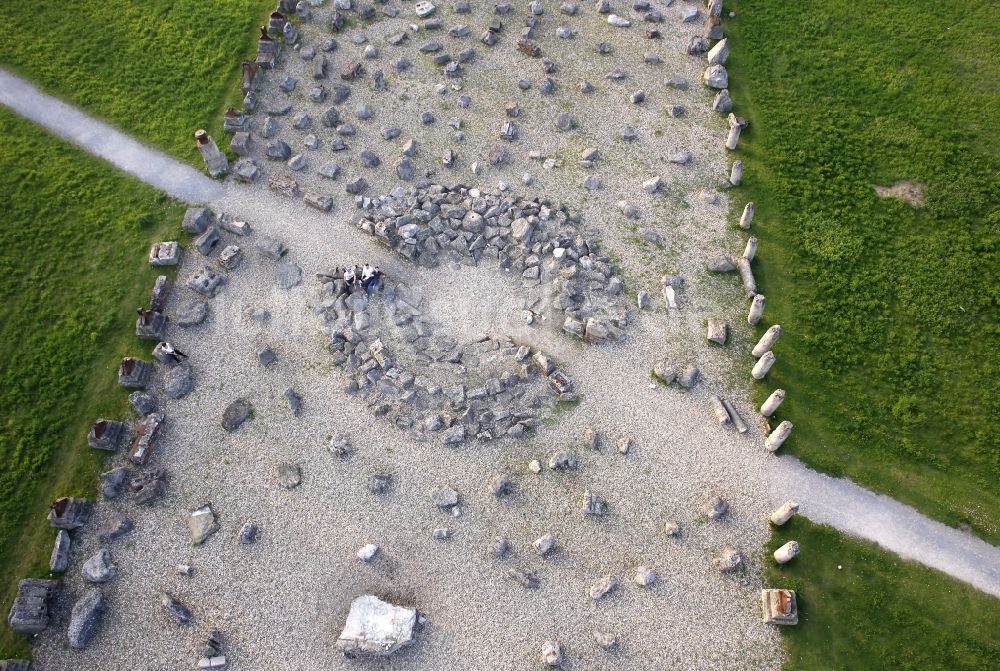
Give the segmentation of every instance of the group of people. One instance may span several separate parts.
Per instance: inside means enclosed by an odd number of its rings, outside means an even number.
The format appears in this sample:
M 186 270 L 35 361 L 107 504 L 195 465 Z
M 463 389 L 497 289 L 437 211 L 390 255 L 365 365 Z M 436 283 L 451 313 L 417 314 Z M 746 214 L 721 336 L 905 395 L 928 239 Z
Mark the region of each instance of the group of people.
M 382 272 L 379 268 L 366 263 L 362 266 L 351 265 L 346 267 L 343 272 L 343 278 L 349 292 L 355 288 L 360 288 L 369 293 L 376 291 L 381 284 Z

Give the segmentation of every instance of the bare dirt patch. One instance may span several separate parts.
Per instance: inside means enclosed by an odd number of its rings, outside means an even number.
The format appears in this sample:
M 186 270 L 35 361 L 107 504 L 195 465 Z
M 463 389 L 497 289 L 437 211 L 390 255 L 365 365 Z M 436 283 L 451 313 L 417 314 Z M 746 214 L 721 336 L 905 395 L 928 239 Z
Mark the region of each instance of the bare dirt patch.
M 872 185 L 876 193 L 880 198 L 894 198 L 906 200 L 910 204 L 915 207 L 921 207 L 925 204 L 926 198 L 924 193 L 925 185 L 908 180 L 901 180 L 888 187 Z

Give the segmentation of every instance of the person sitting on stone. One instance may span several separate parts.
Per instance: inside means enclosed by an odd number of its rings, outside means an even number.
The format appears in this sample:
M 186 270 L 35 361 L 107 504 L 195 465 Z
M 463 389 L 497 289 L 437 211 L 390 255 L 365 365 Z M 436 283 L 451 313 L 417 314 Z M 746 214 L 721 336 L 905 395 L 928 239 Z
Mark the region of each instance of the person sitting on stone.
M 178 350 L 176 350 L 172 344 L 168 342 L 161 342 L 160 345 L 161 351 L 172 358 L 175 362 L 180 363 L 184 359 L 189 358 L 186 354 Z
M 362 278 L 362 268 L 358 266 L 354 266 L 355 277 L 354 275 L 355 284 L 360 285 Z
M 366 263 L 362 266 L 361 277 L 361 283 L 363 288 L 367 289 L 370 282 L 374 274 L 374 268 L 370 264 Z
M 372 269 L 370 278 L 365 286 L 366 292 L 371 293 L 377 291 L 381 283 L 382 271 L 377 267 L 373 267 Z
M 355 267 L 352 265 L 345 267 L 343 278 L 347 286 L 348 290 L 352 287 L 354 283 L 355 273 Z

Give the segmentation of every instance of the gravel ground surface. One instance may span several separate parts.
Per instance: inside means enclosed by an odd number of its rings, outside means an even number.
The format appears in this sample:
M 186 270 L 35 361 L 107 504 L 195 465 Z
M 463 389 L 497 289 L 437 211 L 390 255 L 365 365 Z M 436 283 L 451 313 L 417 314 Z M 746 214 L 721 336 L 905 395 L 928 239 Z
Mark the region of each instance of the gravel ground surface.
M 683 45 L 702 25 L 680 23 L 678 6 L 664 8 L 663 41 L 644 40 L 639 16 L 630 30 L 613 29 L 589 5 L 570 18 L 547 5 L 535 38 L 557 65 L 555 96 L 517 89 L 518 76 L 541 82 L 541 64 L 513 48 L 527 9 L 518 4 L 492 50 L 475 39 L 493 16 L 473 2 L 473 14 L 457 18 L 442 6 L 445 29 L 432 36 L 452 51 L 476 45 L 461 92 L 435 93 L 434 84 L 447 81 L 416 49 L 428 36 L 421 31 L 398 49 L 416 64 L 405 80 L 391 72 L 392 49 L 383 40 L 414 20 L 410 14 L 338 35 L 330 71 L 362 50 L 349 37 L 361 31 L 378 47 L 390 90 L 376 94 L 366 78 L 354 84 L 342 117 L 366 100 L 377 116 L 357 126 L 349 152 L 315 151 L 344 163 L 341 178 L 325 184 L 312 167 L 294 175 L 303 187 L 334 196 L 333 214 L 318 212 L 267 190 L 266 174 L 291 172 L 262 158 L 265 179 L 250 186 L 229 184 L 212 206 L 252 224 L 250 240 L 223 233 L 224 243 L 240 243 L 247 256 L 214 300 L 206 323 L 187 329 L 171 324 L 167 338 L 189 355 L 195 389 L 179 401 L 157 394 L 168 421 L 153 463 L 170 474 L 167 497 L 144 509 L 124 500 L 99 505 L 96 523 L 79 535 L 54 625 L 40 638 L 36 653 L 40 669 L 193 668 L 207 632 L 222 630 L 231 669 L 394 668 L 524 669 L 538 667 L 542 642 L 553 638 L 564 645 L 567 669 L 778 668 L 782 657 L 776 632 L 760 622 L 761 553 L 768 534 L 767 456 L 731 354 L 749 349 L 744 302 L 736 276 L 708 277 L 702 263 L 713 252 L 739 250 L 739 238 L 726 224 L 727 198 L 714 188 L 728 172 L 724 120 L 708 110 L 712 95 L 699 84 L 704 60 L 683 55 Z M 424 295 L 443 332 L 465 342 L 481 333 L 507 334 L 552 354 L 575 382 L 582 402 L 554 412 L 533 436 L 451 448 L 414 441 L 344 393 L 347 377 L 332 365 L 316 308 L 322 299 L 314 272 L 367 260 Z M 521 316 L 521 298 L 507 277 L 491 267 L 416 269 L 353 228 L 357 211 L 343 184 L 363 173 L 375 196 L 399 185 L 392 166 L 408 137 L 420 146 L 416 164 L 434 180 L 494 190 L 500 180 L 526 196 L 541 194 L 570 204 L 618 260 L 631 292 L 646 288 L 654 297 L 653 310 L 633 313 L 624 342 L 600 347 L 582 344 L 544 325 L 526 326 Z M 415 644 L 387 662 L 346 661 L 333 647 L 353 597 L 369 592 L 420 609 L 427 621 Z M 114 510 L 135 519 L 136 531 L 109 546 L 120 575 L 103 588 L 109 604 L 100 631 L 86 651 L 69 650 L 64 635 L 70 603 L 85 589 L 78 566 L 102 545 L 94 531 Z M 650 383 L 651 364 L 663 356 L 702 368 L 703 382 L 690 393 Z M 511 162 L 497 170 L 486 163 L 508 100 L 519 100 L 521 137 L 509 146 Z M 264 235 L 288 244 L 288 260 L 302 267 L 305 282 L 287 291 L 276 285 L 276 264 L 253 248 Z M 207 501 L 212 504 L 222 528 L 202 546 L 191 547 L 185 515 Z M 731 396 L 751 428 L 746 436 L 718 426 L 707 401 L 712 392 Z M 531 473 L 528 462 L 574 448 L 581 464 L 576 471 Z M 253 403 L 254 417 L 231 435 L 219 425 L 224 407 L 239 396 Z M 664 271 L 685 276 L 681 310 L 668 315 L 658 297 Z M 183 283 L 207 262 L 189 249 L 167 314 L 195 295 Z M 746 571 L 720 576 L 709 561 L 727 545 L 745 553 Z M 158 600 L 164 590 L 191 606 L 195 620 L 185 627 L 170 621 Z M 428 492 L 442 484 L 458 490 L 462 515 L 454 517 L 433 506 Z M 727 347 L 707 347 L 703 320 L 725 316 L 733 326 Z M 307 87 L 312 66 L 292 55 L 260 94 L 265 106 L 281 73 L 296 72 Z M 610 512 L 602 519 L 585 518 L 579 507 L 587 488 L 607 498 Z M 288 491 L 275 483 L 280 462 L 302 464 L 302 485 Z M 730 513 L 715 523 L 702 512 L 702 497 L 710 491 L 724 496 Z M 589 586 L 608 573 L 622 580 L 618 590 L 595 604 L 587 594 Z M 379 470 L 394 474 L 393 488 L 381 497 L 367 492 L 368 477 Z M 516 493 L 499 502 L 487 486 L 500 473 L 510 473 Z M 356 452 L 343 460 L 326 449 L 329 435 L 348 436 Z M 506 574 L 520 567 L 537 573 L 541 588 L 526 591 Z M 530 543 L 547 532 L 559 540 L 553 556 L 538 558 Z M 236 537 L 245 520 L 255 520 L 262 530 L 257 544 L 241 545 Z M 660 580 L 645 591 L 631 582 L 641 564 L 656 569 Z M 293 418 L 281 394 L 290 385 L 303 395 L 303 415 Z M 659 231 L 667 244 L 658 249 L 636 239 L 636 224 Z M 361 168 L 356 153 L 368 144 L 384 161 L 378 169 Z M 593 641 L 595 628 L 618 635 L 619 648 L 606 652 Z M 625 198 L 644 212 L 639 222 L 626 221 L 615 205 Z M 678 166 L 662 160 L 675 147 L 692 151 L 692 165 Z M 511 540 L 512 556 L 497 560 L 489 550 L 498 535 Z M 579 151 L 592 145 L 602 154 L 593 169 L 577 165 Z M 588 425 L 605 437 L 597 452 L 579 445 Z M 667 182 L 663 194 L 647 195 L 640 183 L 658 173 Z M 451 146 L 459 153 L 458 167 L 448 171 L 433 160 Z M 560 134 L 552 118 L 568 109 L 579 129 Z M 380 545 L 380 554 L 367 565 L 354 556 L 366 542 Z M 256 351 L 268 344 L 279 359 L 266 370 L 257 363 Z M 534 149 L 563 162 L 550 170 L 526 156 Z M 377 129 L 391 123 L 404 129 L 398 141 L 382 141 Z M 448 37 L 446 29 L 460 22 L 475 27 L 465 40 Z M 589 173 L 603 177 L 603 189 L 587 193 L 581 183 Z M 689 115 L 675 120 L 662 113 L 665 104 L 683 104 Z M 454 143 L 450 117 L 464 119 L 465 142 Z M 555 38 L 558 25 L 572 25 L 580 32 L 573 41 Z M 246 308 L 265 308 L 272 316 L 263 324 L 246 317 Z M 663 87 L 671 75 L 689 80 L 687 92 Z M 614 137 L 629 125 L 640 137 L 627 145 Z M 620 436 L 636 440 L 627 456 L 614 449 Z M 649 102 L 633 107 L 628 94 L 645 88 Z M 436 124 L 421 126 L 417 117 L 425 108 L 435 112 Z M 602 78 L 617 67 L 629 75 L 623 84 Z M 575 88 L 584 77 L 598 90 L 586 97 Z M 327 33 L 306 24 L 306 45 Z M 592 52 L 600 39 L 613 45 L 609 57 Z M 644 65 L 643 51 L 659 53 L 662 65 Z M 454 536 L 435 541 L 432 530 L 447 525 Z M 677 538 L 662 532 L 668 520 L 681 525 Z M 193 576 L 176 575 L 177 564 L 191 564 Z M 323 144 L 333 135 L 329 129 L 314 129 Z M 468 110 L 457 106 L 462 93 L 473 98 Z M 485 165 L 481 176 L 469 170 L 476 159 Z M 524 171 L 536 176 L 530 187 L 520 182 Z

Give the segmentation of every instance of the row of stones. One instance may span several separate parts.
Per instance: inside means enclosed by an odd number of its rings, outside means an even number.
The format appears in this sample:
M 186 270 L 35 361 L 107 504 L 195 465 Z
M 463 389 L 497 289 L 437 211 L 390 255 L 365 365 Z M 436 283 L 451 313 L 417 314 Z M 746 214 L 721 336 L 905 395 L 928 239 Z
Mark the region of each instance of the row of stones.
M 99 419 L 91 425 L 88 435 L 89 447 L 114 452 L 129 444 L 128 460 L 141 469 L 136 473 L 123 465 L 101 474 L 100 493 L 110 501 L 131 490 L 136 505 L 150 505 L 165 494 L 169 474 L 162 468 L 143 469 L 151 462 L 161 436 L 166 417 L 157 411 L 158 401 L 148 390 L 158 375 L 155 363 L 129 357 L 122 361 L 118 373 L 120 386 L 134 390 L 128 398 L 141 420 L 133 427 L 122 421 Z M 223 216 L 218 217 L 205 208 L 189 208 L 181 227 L 196 237 L 192 247 L 200 254 L 213 260 L 191 278 L 188 284 L 190 291 L 211 299 L 224 285 L 226 271 L 234 271 L 244 256 L 238 244 L 222 245 L 221 230 L 242 238 L 251 234 L 248 224 Z M 192 384 L 190 366 L 181 360 L 177 350 L 163 341 L 169 319 L 164 311 L 174 283 L 162 274 L 154 283 L 149 308 L 140 308 L 135 333 L 140 340 L 157 341 L 152 355 L 166 370 L 162 377 L 163 390 L 170 398 L 180 398 L 190 392 Z M 49 524 L 58 530 L 50 562 L 50 572 L 58 574 L 70 569 L 72 543 L 69 532 L 88 525 L 94 508 L 91 500 L 64 496 L 53 503 L 48 516 Z M 17 631 L 36 634 L 47 628 L 50 617 L 49 608 L 59 584 L 57 580 L 23 581 L 7 621 Z M 114 512 L 96 533 L 103 547 L 81 564 L 81 573 L 88 582 L 98 584 L 112 581 L 119 572 L 108 547 L 134 530 L 133 520 Z M 106 605 L 102 591 L 95 587 L 83 594 L 73 605 L 66 635 L 71 647 L 87 647 L 97 630 Z M 188 327 L 202 323 L 208 315 L 208 302 L 200 298 L 183 302 L 175 318 L 179 326 Z M 176 240 L 153 245 L 148 259 L 153 266 L 177 265 L 182 251 Z M 221 651 L 221 635 L 213 631 L 199 659 L 199 668 L 221 668 L 228 663 Z M 240 398 L 223 411 L 223 427 L 232 431 L 250 415 L 248 405 Z M 163 592 L 159 597 L 167 613 L 182 625 L 190 621 L 190 610 L 171 595 Z M 264 238 L 257 245 L 261 255 L 279 259 L 284 251 L 282 244 Z M 302 398 L 291 388 L 285 395 L 292 413 L 298 415 Z M 204 513 L 194 512 L 189 518 L 193 540 Z M 274 354 L 266 346 L 258 354 L 263 367 L 273 362 Z M 242 542 L 253 542 L 255 526 L 251 522 L 240 534 Z M 288 280 L 288 272 L 278 270 L 278 284 L 287 288 L 300 282 Z M 266 311 L 253 311 L 249 318 L 266 319 Z M 179 572 L 190 574 L 190 567 L 181 566 Z

